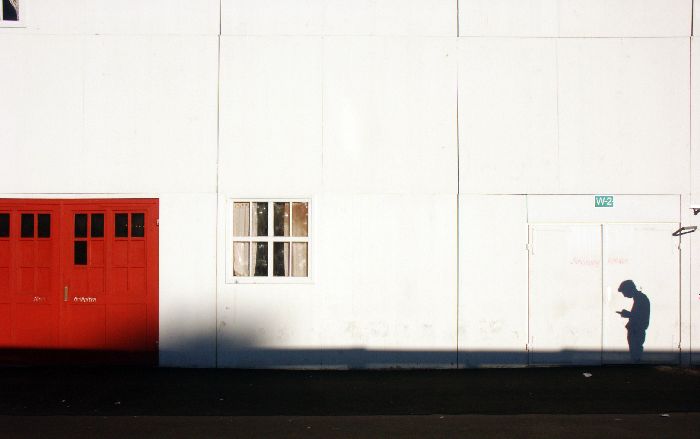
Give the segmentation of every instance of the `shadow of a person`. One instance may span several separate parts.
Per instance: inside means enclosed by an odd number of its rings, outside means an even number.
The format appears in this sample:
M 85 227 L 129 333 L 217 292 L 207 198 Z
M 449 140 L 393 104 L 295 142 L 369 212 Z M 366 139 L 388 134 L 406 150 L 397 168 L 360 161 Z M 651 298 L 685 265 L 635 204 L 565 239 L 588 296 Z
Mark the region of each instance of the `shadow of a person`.
M 636 363 L 641 361 L 646 334 L 646 330 L 649 326 L 650 312 L 650 302 L 647 296 L 637 289 L 636 286 L 632 280 L 625 280 L 619 286 L 618 291 L 622 293 L 624 297 L 633 299 L 633 304 L 631 310 L 615 311 L 623 318 L 629 319 L 626 325 L 627 331 L 627 337 L 629 349 L 632 361 Z

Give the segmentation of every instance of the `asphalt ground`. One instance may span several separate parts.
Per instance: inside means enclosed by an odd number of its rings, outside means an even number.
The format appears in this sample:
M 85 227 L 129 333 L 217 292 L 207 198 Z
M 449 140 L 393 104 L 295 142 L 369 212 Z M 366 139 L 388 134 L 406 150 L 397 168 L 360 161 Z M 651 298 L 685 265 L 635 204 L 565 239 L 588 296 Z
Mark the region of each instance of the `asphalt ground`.
M 123 368 L 0 368 L 0 438 L 29 437 L 489 437 L 659 437 L 700 438 L 700 369 L 655 366 L 621 367 L 586 367 L 453 370 L 328 371 Z

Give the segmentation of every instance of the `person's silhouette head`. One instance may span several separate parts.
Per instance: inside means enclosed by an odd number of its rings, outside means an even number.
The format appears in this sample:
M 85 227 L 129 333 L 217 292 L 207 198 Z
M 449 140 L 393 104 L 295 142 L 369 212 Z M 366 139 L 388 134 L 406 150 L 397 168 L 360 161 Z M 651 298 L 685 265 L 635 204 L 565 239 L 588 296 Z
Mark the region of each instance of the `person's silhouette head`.
M 624 280 L 620 285 L 618 289 L 618 291 L 622 293 L 625 297 L 630 298 L 632 298 L 638 291 L 636 287 L 636 286 L 632 280 Z

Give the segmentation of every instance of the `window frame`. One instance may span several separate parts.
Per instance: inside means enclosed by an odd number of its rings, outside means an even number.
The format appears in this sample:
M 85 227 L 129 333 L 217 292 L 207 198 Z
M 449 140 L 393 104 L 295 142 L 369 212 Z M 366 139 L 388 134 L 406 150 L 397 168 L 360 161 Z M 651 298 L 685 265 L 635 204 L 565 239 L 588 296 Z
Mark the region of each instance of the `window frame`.
M 17 21 L 5 20 L 4 17 L 3 3 L 0 0 L 0 28 L 26 28 L 25 21 L 25 0 L 20 0 L 20 7 L 18 19 Z
M 226 272 L 225 284 L 309 284 L 314 283 L 314 273 L 313 224 L 313 201 L 312 197 L 300 198 L 275 198 L 263 197 L 253 198 L 249 197 L 243 198 L 235 198 L 231 197 L 226 200 L 225 255 Z M 251 246 L 257 242 L 268 242 L 268 276 L 234 276 L 233 270 L 234 252 L 234 242 L 249 242 Z M 291 247 L 291 242 L 307 242 L 307 276 L 303 277 L 297 276 L 274 276 L 273 272 L 274 242 L 289 242 Z M 234 203 L 245 203 L 249 203 L 249 215 L 252 215 L 252 203 L 259 202 L 268 202 L 268 236 L 234 236 L 233 231 Z M 307 203 L 307 218 L 308 222 L 307 229 L 307 236 L 303 237 L 297 236 L 291 236 L 293 225 L 290 217 L 290 236 L 274 236 L 274 202 L 291 203 Z M 252 271 L 253 267 L 250 263 L 248 268 Z M 290 204 L 290 212 L 293 210 Z

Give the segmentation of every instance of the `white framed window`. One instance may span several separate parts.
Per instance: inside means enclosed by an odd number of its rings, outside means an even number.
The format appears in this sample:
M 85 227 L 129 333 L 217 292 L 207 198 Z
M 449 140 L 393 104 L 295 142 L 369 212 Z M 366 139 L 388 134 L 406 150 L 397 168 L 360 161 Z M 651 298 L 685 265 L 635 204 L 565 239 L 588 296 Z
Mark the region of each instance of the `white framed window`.
M 0 0 L 0 27 L 23 27 L 23 11 L 20 7 L 21 0 Z
M 311 234 L 311 199 L 273 199 L 257 198 L 255 199 L 230 199 L 227 205 L 227 262 L 226 279 L 227 283 L 303 283 L 311 281 L 311 263 L 312 257 Z

